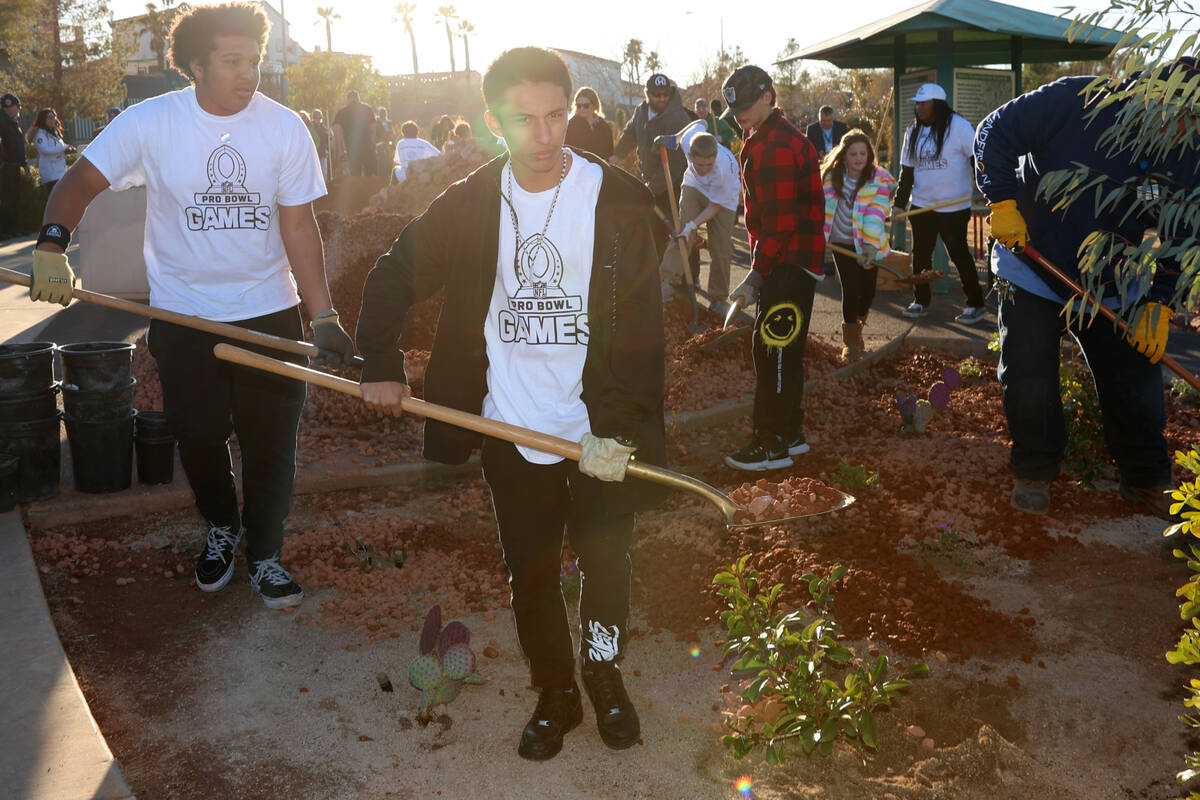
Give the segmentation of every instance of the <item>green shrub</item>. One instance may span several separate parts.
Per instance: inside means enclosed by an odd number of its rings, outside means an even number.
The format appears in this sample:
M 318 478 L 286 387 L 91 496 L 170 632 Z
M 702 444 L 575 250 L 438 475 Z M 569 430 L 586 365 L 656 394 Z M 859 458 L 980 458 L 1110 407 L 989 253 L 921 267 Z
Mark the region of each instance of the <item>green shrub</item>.
M 1180 615 L 1187 625 L 1174 650 L 1165 654 L 1169 663 L 1193 666 L 1200 664 L 1200 560 L 1200 550 L 1195 541 L 1188 541 L 1185 550 L 1183 544 L 1173 550 L 1175 557 L 1185 559 L 1190 573 L 1189 580 L 1175 592 L 1181 600 Z M 1184 481 L 1172 495 L 1175 502 L 1170 512 L 1181 514 L 1184 521 L 1165 529 L 1164 536 L 1184 535 L 1200 540 L 1200 525 L 1196 524 L 1200 517 L 1200 482 L 1194 479 L 1200 475 L 1200 451 L 1194 448 L 1187 453 L 1176 452 L 1176 463 L 1191 474 L 1194 480 Z M 1182 784 L 1200 775 L 1200 753 L 1193 751 L 1184 756 L 1186 769 L 1176 774 Z M 1200 711 L 1200 679 L 1193 678 L 1189 680 L 1184 706 L 1193 712 Z M 1180 720 L 1189 728 L 1200 728 L 1200 718 L 1194 712 L 1181 715 Z M 1194 790 L 1187 795 L 1192 800 L 1200 800 L 1200 792 Z

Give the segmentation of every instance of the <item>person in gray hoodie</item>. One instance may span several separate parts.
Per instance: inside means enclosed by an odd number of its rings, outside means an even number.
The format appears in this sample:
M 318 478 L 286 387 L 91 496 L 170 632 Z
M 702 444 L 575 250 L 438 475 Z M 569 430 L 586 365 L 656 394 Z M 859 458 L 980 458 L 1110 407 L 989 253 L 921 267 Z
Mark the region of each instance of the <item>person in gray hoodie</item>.
M 679 150 L 668 150 L 671 181 L 669 187 L 661 165 L 661 157 L 652 144 L 656 137 L 675 134 L 695 118 L 685 107 L 676 85 L 666 76 L 656 72 L 647 79 L 645 91 L 646 99 L 636 110 L 626 125 L 609 160 L 611 164 L 618 165 L 636 145 L 640 176 L 654 195 L 656 205 L 666 218 L 670 219 L 669 192 L 678 197 L 683 175 L 687 167 L 686 159 Z

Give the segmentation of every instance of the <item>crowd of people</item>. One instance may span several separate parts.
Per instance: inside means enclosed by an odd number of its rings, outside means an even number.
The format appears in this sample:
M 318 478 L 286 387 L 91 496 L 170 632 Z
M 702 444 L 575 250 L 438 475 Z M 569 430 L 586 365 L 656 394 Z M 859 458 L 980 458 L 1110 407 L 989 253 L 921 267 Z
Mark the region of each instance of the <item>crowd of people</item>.
M 625 477 L 630 460 L 665 464 L 663 304 L 687 272 L 677 241 L 694 252 L 698 228 L 706 226 L 713 263 L 707 289 L 720 302 L 756 307 L 751 350 L 756 376 L 750 440 L 723 460 L 744 472 L 782 469 L 811 449 L 805 432 L 804 355 L 817 284 L 824 280 L 826 244 L 836 245 L 846 358 L 860 355 L 880 258 L 888 255 L 888 218 L 915 211 L 913 270 L 925 270 L 934 241 L 941 236 L 960 272 L 967 305 L 958 321 L 973 325 L 985 314 L 974 263 L 959 259 L 965 206 L 976 182 L 992 207 L 993 263 L 1002 287 L 1000 381 L 1013 442 L 1014 508 L 1044 514 L 1065 445 L 1057 388 L 1058 339 L 1068 331 L 1059 312 L 1070 296 L 1021 251 L 1031 241 L 1077 277 L 1076 254 L 1087 231 L 1106 225 L 1137 241 L 1158 221 L 1117 206 L 1098 213 L 1087 203 L 1072 207 L 1064 223 L 1035 191 L 1040 171 L 1082 162 L 1131 179 L 1163 166 L 1150 158 L 1131 165 L 1099 145 L 1100 130 L 1083 125 L 1082 78 L 1061 80 L 1005 104 L 974 130 L 948 106 L 943 87 L 927 83 L 916 92 L 897 179 L 878 163 L 870 135 L 837 123 L 830 108 L 803 132 L 783 114 L 769 73 L 754 65 L 740 66 L 725 79 L 720 99 L 685 107 L 678 87 L 662 72 L 649 76 L 643 100 L 617 137 L 593 88 L 575 88 L 559 55 L 529 46 L 503 52 L 482 77 L 487 126 L 506 152 L 450 187 L 402 230 L 368 275 L 353 340 L 332 305 L 312 202 L 325 194 L 330 175 L 393 172 L 474 138 L 471 125 L 443 116 L 424 139 L 412 120 L 397 126 L 351 91 L 329 127 L 320 108 L 302 116 L 252 90 L 269 25 L 257 6 L 235 3 L 181 11 L 169 38 L 169 58 L 192 85 L 135 105 L 113 119 L 65 174 L 61 124 L 51 109 L 38 114 L 31 138 L 44 164 L 48 198 L 33 260 L 30 299 L 69 304 L 75 279 L 64 250 L 89 203 L 105 188 L 148 187 L 145 260 L 152 306 L 298 340 L 310 330 L 322 366 L 339 367 L 362 354 L 361 396 L 369 408 L 399 417 L 411 392 L 398 340 L 411 308 L 441 291 L 443 306 L 424 379 L 425 400 L 579 443 L 579 461 L 426 419 L 422 453 L 433 462 L 464 463 L 478 449 L 493 502 L 518 635 L 539 698 L 516 749 L 527 760 L 552 759 L 583 715 L 579 675 L 605 745 L 618 750 L 636 745 L 642 729 L 618 667 L 627 645 L 632 571 L 629 554 L 635 514 L 662 500 L 660 488 Z M 213 593 L 229 584 L 244 539 L 249 583 L 270 609 L 296 606 L 305 595 L 280 560 L 296 467 L 296 441 L 305 384 L 222 363 L 211 350 L 223 337 L 155 320 L 149 334 L 167 414 L 207 535 L 194 572 L 197 587 Z M 1148 292 L 1115 291 L 1104 302 L 1139 304 L 1138 321 L 1127 338 L 1102 325 L 1076 331 L 1096 377 L 1110 450 L 1118 462 L 1123 496 L 1169 518 L 1161 359 L 1167 336 L 1165 303 L 1179 273 L 1163 269 Z M 577 554 L 582 583 L 577 649 L 558 580 L 564 534 Z M 1 96 L 5 184 L 26 165 L 15 96 Z M 739 210 L 744 216 L 751 258 L 747 277 L 730 291 L 730 239 Z M 1159 158 L 1175 174 L 1196 179 L 1195 150 L 1180 147 Z M 242 451 L 244 500 L 235 492 L 228 442 L 235 432 Z M 920 317 L 930 301 L 919 289 L 906 313 Z M 616 165 L 636 151 L 638 176 Z

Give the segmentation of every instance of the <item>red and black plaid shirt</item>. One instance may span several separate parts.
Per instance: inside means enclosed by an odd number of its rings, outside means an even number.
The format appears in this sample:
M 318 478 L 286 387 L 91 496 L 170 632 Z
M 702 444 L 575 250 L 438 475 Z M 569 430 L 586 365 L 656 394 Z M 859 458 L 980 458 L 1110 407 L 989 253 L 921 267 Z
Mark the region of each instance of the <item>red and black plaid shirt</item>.
M 766 276 L 778 265 L 797 265 L 821 276 L 824 250 L 824 197 L 817 153 L 808 138 L 800 133 L 776 108 L 745 142 L 740 154 L 746 225 L 749 237 L 752 268 Z

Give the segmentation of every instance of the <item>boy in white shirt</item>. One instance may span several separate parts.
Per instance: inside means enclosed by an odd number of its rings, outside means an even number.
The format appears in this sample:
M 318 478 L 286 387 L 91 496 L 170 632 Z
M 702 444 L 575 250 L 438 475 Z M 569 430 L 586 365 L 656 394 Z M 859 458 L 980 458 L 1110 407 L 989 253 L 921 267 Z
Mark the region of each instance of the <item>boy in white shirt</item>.
M 256 92 L 269 25 L 261 10 L 247 3 L 195 7 L 178 18 L 169 38 L 171 63 L 191 79 L 193 86 L 143 101 L 115 118 L 56 186 L 49 199 L 34 259 L 30 299 L 69 304 L 74 277 L 63 251 L 88 204 L 100 191 L 144 185 L 148 191 L 144 252 L 152 306 L 293 339 L 304 338 L 299 307 L 302 297 L 321 355 L 317 362 L 340 367 L 355 351 L 330 302 L 320 237 L 310 203 L 326 192 L 312 139 L 297 114 Z M 209 531 L 194 574 L 199 589 L 217 592 L 232 578 L 238 546 L 244 534 L 251 586 L 271 609 L 299 605 L 304 593 L 279 562 L 284 522 L 289 509 L 295 473 L 296 434 L 306 392 L 304 383 L 229 365 L 212 355 L 219 336 L 156 320 L 151 323 L 147 343 L 157 362 L 169 426 L 179 443 L 182 464 Z M 237 432 L 243 463 L 244 508 L 240 515 L 227 444 L 231 432 Z M 304 362 L 304 358 L 267 350 L 276 358 Z
M 695 120 L 675 135 L 658 137 L 653 141 L 654 148 L 682 149 L 689 162 L 683 177 L 679 203 L 679 212 L 682 227 L 672 238 L 683 238 L 690 248 L 693 235 L 700 225 L 706 225 L 711 262 L 708 283 L 709 296 L 721 299 L 712 304 L 712 311 L 723 314 L 728 306 L 724 299 L 729 293 L 730 265 L 732 254 L 732 236 L 740 195 L 740 171 L 736 157 L 711 134 L 707 132 L 704 120 Z M 663 279 L 664 297 L 670 284 L 683 284 L 683 268 L 678 246 L 673 244 L 666 251 L 660 270 Z
M 393 173 L 397 183 L 405 181 L 407 166 L 414 161 L 441 155 L 440 151 L 431 143 L 418 137 L 419 127 L 414 121 L 410 120 L 402 124 L 401 129 L 402 137 L 396 142 L 393 161 L 395 165 Z
M 531 760 L 549 760 L 561 750 L 564 736 L 582 720 L 582 704 L 575 678 L 575 656 L 605 744 L 617 750 L 634 746 L 641 726 L 618 669 L 628 636 L 631 571 L 629 552 L 635 512 L 655 503 L 661 492 L 643 481 L 623 480 L 630 456 L 656 464 L 664 460 L 663 394 L 664 340 L 657 270 L 667 232 L 653 215 L 653 195 L 632 176 L 588 153 L 564 147 L 572 88 L 568 70 L 558 54 L 528 46 L 505 52 L 490 66 L 482 84 L 491 132 L 504 137 L 508 151 L 450 187 L 404 230 L 367 277 L 356 337 L 363 354 L 362 395 L 369 407 L 399 416 L 409 390 L 397 341 L 411 306 L 441 289 L 445 301 L 423 386 L 425 400 L 582 443 L 580 463 L 431 420 L 426 420 L 422 451 L 429 460 L 462 464 L 480 446 L 483 472 L 491 490 L 504 561 L 509 571 L 517 633 L 540 699 L 521 735 L 518 755 Z M 576 554 L 584 584 L 580 599 L 580 645 L 576 652 L 559 581 L 564 529 Z

